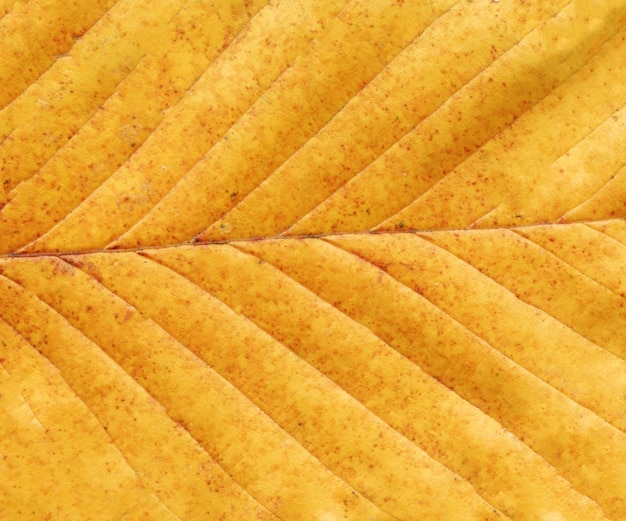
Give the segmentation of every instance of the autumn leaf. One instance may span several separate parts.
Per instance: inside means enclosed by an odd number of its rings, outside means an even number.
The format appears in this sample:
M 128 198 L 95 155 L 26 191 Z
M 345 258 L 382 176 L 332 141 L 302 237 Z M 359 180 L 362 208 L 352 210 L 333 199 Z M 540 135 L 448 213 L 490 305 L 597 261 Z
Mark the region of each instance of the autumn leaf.
M 203 0 L 105 1 L 0 1 L 0 351 L 0 520 L 279 520 L 585 521 L 626 519 L 626 62 L 626 0 L 468 0 L 390 1 Z

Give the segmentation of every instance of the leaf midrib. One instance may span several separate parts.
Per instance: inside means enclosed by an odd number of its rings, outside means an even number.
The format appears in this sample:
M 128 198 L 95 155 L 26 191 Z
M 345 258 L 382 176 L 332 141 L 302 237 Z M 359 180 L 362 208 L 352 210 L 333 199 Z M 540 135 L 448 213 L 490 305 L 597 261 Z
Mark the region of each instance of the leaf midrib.
M 467 233 L 483 231 L 514 231 L 537 227 L 554 226 L 566 226 L 574 224 L 587 224 L 611 221 L 620 221 L 624 219 L 604 219 L 557 223 L 543 222 L 513 226 L 507 226 L 476 228 L 449 228 L 427 229 L 401 229 L 393 231 L 379 230 L 346 231 L 314 234 L 285 235 L 281 234 L 270 236 L 240 237 L 226 238 L 224 240 L 200 241 L 191 240 L 182 242 L 157 245 L 150 245 L 128 248 L 103 248 L 51 251 L 28 252 L 24 253 L 14 252 L 0 254 L 0 259 L 10 259 L 52 257 L 62 257 L 72 255 L 86 255 L 98 253 L 140 253 L 144 251 L 170 249 L 193 246 L 202 247 L 207 246 L 261 241 L 283 241 L 313 239 L 321 239 L 333 237 L 364 235 L 368 236 L 431 233 Z

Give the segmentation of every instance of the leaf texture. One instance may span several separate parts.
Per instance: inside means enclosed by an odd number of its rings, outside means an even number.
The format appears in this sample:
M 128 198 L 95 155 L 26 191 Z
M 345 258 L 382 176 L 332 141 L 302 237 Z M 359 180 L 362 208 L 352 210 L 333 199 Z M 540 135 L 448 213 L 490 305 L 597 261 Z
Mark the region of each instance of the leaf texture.
M 296 1 L 233 0 L 103 1 L 0 1 L 0 180 L 0 520 L 303 520 L 590 521 L 626 519 L 626 83 L 626 0 Z

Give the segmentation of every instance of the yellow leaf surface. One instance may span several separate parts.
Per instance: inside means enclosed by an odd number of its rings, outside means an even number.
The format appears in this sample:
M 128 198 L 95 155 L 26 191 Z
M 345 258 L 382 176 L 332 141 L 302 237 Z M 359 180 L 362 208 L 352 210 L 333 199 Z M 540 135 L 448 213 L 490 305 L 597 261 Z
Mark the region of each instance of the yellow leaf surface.
M 626 520 L 626 38 L 626 0 L 308 0 L 83 0 L 0 0 L 0 520 L 12 520 L 553 521 Z

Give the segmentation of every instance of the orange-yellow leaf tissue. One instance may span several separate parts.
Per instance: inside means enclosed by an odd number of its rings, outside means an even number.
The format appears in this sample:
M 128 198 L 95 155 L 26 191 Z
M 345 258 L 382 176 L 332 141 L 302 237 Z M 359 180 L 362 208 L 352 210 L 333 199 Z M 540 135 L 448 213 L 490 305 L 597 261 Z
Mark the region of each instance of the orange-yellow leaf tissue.
M 0 521 L 622 521 L 626 519 L 626 81 L 626 0 L 79 0 L 0 0 Z

